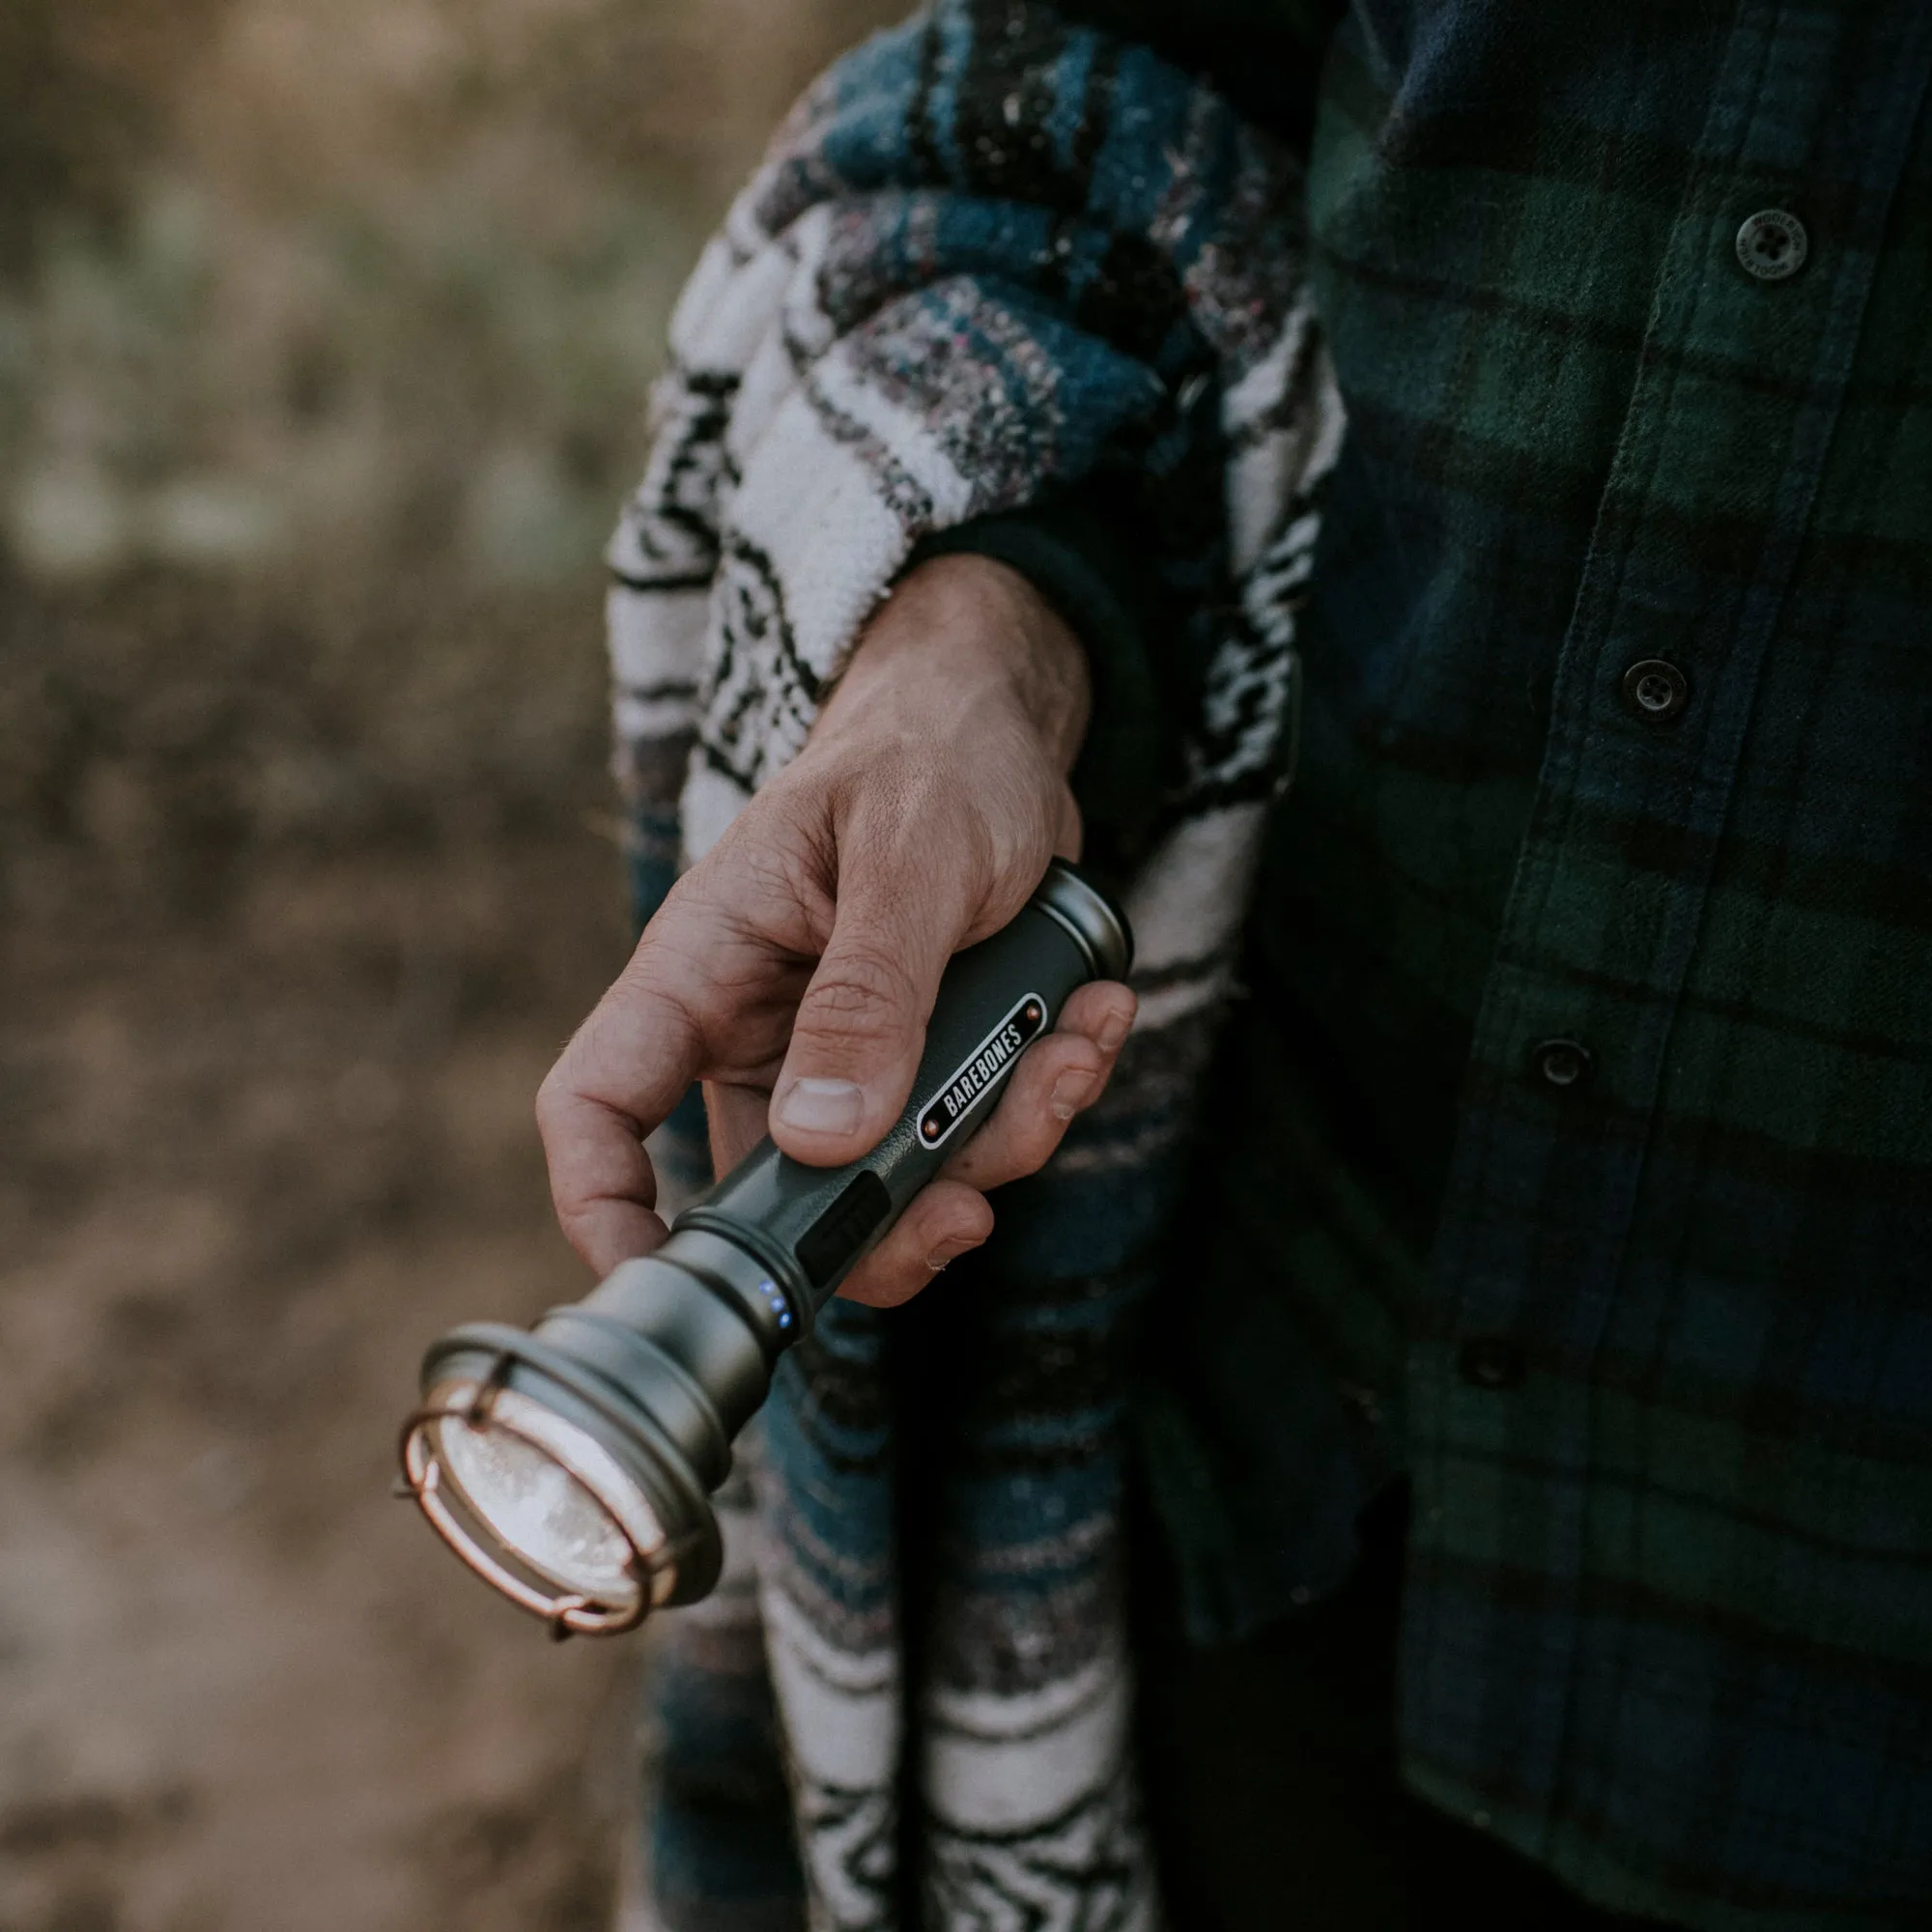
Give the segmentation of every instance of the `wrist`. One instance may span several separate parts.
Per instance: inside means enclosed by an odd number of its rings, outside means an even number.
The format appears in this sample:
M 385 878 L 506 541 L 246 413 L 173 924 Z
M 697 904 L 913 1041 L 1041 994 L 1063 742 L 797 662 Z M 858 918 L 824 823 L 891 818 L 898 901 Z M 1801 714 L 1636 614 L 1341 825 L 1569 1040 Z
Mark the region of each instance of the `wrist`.
M 1023 574 L 992 558 L 963 553 L 929 558 L 901 579 L 864 631 L 847 668 L 821 712 L 821 726 L 837 731 L 841 721 L 883 702 L 902 715 L 909 710 L 958 723 L 986 710 L 1009 714 L 1037 737 L 1043 754 L 1063 778 L 1078 756 L 1091 710 L 1091 682 L 1084 650 L 1072 629 Z

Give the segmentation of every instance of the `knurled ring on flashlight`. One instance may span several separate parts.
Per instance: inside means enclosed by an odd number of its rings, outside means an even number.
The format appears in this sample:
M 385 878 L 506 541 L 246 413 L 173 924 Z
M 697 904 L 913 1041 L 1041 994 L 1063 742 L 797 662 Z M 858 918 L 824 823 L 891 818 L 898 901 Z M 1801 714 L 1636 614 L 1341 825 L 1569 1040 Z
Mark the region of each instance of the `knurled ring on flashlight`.
M 675 1569 L 653 1569 L 650 1559 L 666 1548 L 666 1531 L 614 1461 L 599 1444 L 541 1404 L 516 1390 L 504 1387 L 492 1377 L 479 1380 L 464 1377 L 436 1385 L 404 1426 L 400 1444 L 405 1491 L 465 1565 L 531 1614 L 550 1624 L 554 1634 L 615 1635 L 638 1626 L 669 1596 L 676 1583 Z M 451 1420 L 473 1428 L 484 1423 L 519 1439 L 552 1460 L 604 1510 L 631 1549 L 627 1567 L 637 1587 L 635 1604 L 609 1606 L 578 1590 L 542 1591 L 492 1554 L 443 1497 L 440 1462 L 430 1445 L 430 1430 Z

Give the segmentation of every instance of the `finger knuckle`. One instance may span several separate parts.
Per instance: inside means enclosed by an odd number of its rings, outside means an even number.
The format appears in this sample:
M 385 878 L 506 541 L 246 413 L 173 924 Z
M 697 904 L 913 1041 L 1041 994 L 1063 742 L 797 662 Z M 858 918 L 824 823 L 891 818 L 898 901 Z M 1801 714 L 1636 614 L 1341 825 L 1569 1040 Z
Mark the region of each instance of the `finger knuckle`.
M 1048 1122 L 1030 1121 L 1010 1121 L 968 1148 L 953 1178 L 977 1188 L 997 1187 L 1037 1172 L 1053 1154 L 1059 1137 Z
M 560 1061 L 545 1077 L 538 1087 L 533 1100 L 533 1110 L 540 1137 L 547 1143 L 562 1129 L 575 1098 Z
M 1015 1179 L 1037 1173 L 1055 1153 L 1066 1123 L 1049 1117 L 1030 1119 L 1018 1134 L 1011 1153 Z
M 580 1197 L 576 1188 L 553 1189 L 553 1209 L 559 1228 L 574 1246 L 581 1246 L 590 1238 L 596 1218 L 593 1202 Z
M 828 962 L 811 985 L 800 1012 L 800 1028 L 814 1035 L 835 1038 L 870 1039 L 897 1031 L 913 1002 L 911 983 L 904 968 L 881 952 L 862 948 L 848 951 Z

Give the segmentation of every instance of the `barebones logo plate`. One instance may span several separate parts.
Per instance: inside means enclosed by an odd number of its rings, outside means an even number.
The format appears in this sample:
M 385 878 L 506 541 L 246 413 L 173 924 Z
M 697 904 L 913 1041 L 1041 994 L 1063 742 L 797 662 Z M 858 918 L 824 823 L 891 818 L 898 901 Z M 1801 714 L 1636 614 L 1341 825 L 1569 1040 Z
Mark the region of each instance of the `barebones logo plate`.
M 1009 1071 L 1025 1046 L 1043 1030 L 1047 1015 L 1046 1002 L 1037 994 L 1025 995 L 971 1053 L 920 1114 L 917 1132 L 920 1144 L 930 1151 L 943 1145 L 977 1103 Z

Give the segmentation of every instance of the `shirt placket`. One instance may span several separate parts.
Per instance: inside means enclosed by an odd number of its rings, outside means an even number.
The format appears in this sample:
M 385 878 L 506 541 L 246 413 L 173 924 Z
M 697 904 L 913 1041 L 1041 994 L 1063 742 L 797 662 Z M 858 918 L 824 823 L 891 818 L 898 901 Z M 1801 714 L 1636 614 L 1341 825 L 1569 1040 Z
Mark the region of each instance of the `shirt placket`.
M 1755 697 L 1842 397 L 1887 211 L 1913 128 L 1926 56 L 1927 23 L 1894 14 L 1890 44 L 1850 11 L 1747 3 L 1731 28 L 1663 260 L 1625 420 L 1557 668 L 1539 789 L 1477 1024 L 1459 1139 L 1407 1381 L 1417 1511 L 1404 1637 L 1404 1731 L 1412 1758 L 1470 1798 L 1491 1767 L 1538 1850 L 1560 1786 L 1590 1496 L 1592 1375 L 1626 1274 L 1627 1245 L 1678 1002 L 1691 959 Z M 1825 190 L 1814 177 L 1821 154 L 1845 144 L 1831 117 L 1860 114 L 1860 166 Z

